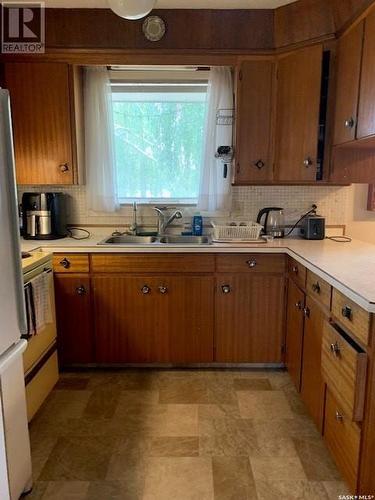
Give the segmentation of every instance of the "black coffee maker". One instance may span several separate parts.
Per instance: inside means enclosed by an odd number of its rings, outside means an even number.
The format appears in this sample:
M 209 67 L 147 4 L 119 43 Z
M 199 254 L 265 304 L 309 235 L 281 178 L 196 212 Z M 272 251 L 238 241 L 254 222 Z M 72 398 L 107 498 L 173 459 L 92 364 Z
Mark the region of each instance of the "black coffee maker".
M 39 193 L 24 193 L 22 197 L 22 223 L 21 234 L 25 239 L 48 240 L 63 238 L 67 236 L 65 214 L 65 195 L 62 193 L 53 193 L 49 192 Z

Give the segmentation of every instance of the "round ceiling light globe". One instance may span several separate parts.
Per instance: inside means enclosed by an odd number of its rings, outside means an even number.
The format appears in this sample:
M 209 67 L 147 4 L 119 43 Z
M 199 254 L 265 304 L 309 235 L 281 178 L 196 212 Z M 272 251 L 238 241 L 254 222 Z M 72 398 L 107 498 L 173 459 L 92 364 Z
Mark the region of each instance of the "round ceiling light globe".
M 109 8 L 119 16 L 126 19 L 133 20 L 141 19 L 149 14 L 156 4 L 156 0 L 108 0 Z

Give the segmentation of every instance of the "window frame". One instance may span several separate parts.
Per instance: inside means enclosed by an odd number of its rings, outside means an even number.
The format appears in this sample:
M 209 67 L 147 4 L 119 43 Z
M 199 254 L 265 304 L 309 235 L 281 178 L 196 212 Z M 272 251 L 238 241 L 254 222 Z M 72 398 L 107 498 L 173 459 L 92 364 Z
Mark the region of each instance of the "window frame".
M 121 88 L 128 87 L 139 87 L 133 92 L 142 91 L 146 92 L 155 91 L 162 91 L 166 92 L 172 88 L 177 93 L 179 88 L 189 89 L 199 91 L 203 88 L 208 88 L 209 72 L 209 68 L 202 69 L 195 67 L 183 67 L 156 66 L 147 68 L 131 67 L 126 68 L 118 67 L 112 67 L 109 74 L 110 78 L 112 93 L 121 93 Z M 128 206 L 135 202 L 140 205 L 150 206 L 180 206 L 193 207 L 197 206 L 198 201 L 198 197 L 190 198 L 123 198 L 119 197 L 119 204 L 124 207 Z

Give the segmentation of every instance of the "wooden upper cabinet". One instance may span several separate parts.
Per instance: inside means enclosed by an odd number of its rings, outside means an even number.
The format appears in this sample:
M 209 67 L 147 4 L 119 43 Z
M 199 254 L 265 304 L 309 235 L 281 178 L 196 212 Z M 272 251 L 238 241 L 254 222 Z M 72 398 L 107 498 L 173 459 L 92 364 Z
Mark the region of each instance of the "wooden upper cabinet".
M 275 83 L 275 63 L 271 59 L 262 61 L 246 61 L 242 62 L 237 73 L 236 116 L 236 157 L 234 179 L 234 184 L 248 184 L 273 180 L 273 142 L 272 137 L 273 99 Z
M 354 140 L 356 136 L 358 101 L 362 53 L 362 47 L 364 28 L 364 22 L 362 22 L 339 39 L 337 48 L 336 95 L 333 145 L 339 145 Z M 374 71 L 371 67 L 366 71 Z M 369 92 L 375 92 L 372 88 Z
M 375 134 L 375 10 L 365 20 L 365 29 L 362 64 L 360 90 L 358 117 L 357 136 L 358 139 L 366 137 Z
M 57 63 L 5 63 L 4 68 L 5 87 L 10 91 L 14 138 L 15 155 L 17 178 L 18 184 L 70 184 L 74 183 L 73 146 L 73 140 L 71 116 L 72 105 L 70 91 L 69 68 L 67 64 Z
M 302 182 L 315 181 L 317 177 L 317 166 L 319 122 L 321 95 L 323 49 L 321 45 L 315 45 L 281 57 L 278 63 L 277 86 L 276 137 L 275 173 L 277 180 L 282 181 Z

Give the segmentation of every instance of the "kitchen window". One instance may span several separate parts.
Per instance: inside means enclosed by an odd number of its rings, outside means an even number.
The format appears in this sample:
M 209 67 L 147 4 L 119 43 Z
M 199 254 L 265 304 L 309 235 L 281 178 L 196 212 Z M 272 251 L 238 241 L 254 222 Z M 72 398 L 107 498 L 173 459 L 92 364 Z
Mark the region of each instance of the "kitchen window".
M 125 204 L 134 201 L 146 203 L 173 203 L 196 204 L 198 199 L 204 143 L 204 132 L 206 115 L 207 79 L 204 72 L 182 70 L 173 72 L 155 71 L 144 72 L 137 80 L 137 73 L 127 72 L 131 77 L 123 78 L 123 72 L 112 71 L 111 80 L 115 160 L 118 197 L 120 203 Z

